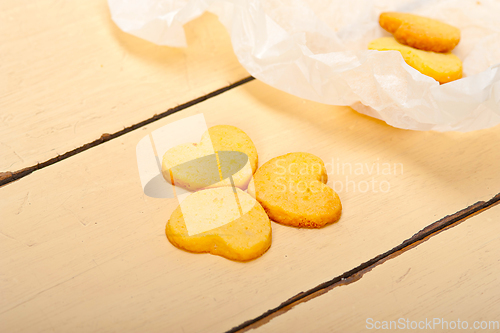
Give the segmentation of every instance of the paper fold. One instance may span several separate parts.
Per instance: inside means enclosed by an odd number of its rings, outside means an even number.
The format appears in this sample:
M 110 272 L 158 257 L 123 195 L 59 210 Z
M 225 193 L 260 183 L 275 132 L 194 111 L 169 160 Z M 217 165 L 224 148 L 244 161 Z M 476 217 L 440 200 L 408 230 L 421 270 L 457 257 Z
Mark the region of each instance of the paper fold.
M 375 1 L 295 0 L 108 0 L 113 20 L 122 30 L 158 44 L 179 47 L 187 46 L 182 25 L 207 11 L 215 13 L 230 32 L 233 48 L 238 59 L 251 75 L 271 86 L 303 98 L 331 105 L 347 105 L 359 112 L 382 120 L 395 127 L 415 130 L 468 131 L 491 127 L 500 123 L 500 22 L 500 2 L 492 0 L 470 1 L 381 0 Z M 406 11 L 442 20 L 461 28 L 462 40 L 453 52 L 463 60 L 465 78 L 442 85 L 407 65 L 397 51 L 370 51 L 365 48 L 372 39 L 388 35 L 378 24 L 378 15 L 384 11 Z

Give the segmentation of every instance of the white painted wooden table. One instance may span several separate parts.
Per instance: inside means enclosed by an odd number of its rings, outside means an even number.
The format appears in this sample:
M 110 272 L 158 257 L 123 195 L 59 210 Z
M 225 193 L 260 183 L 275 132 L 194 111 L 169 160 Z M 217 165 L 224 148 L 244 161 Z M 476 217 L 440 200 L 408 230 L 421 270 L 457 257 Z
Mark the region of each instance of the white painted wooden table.
M 414 132 L 396 129 L 345 107 L 318 104 L 283 93 L 255 80 L 245 80 L 249 75 L 235 59 L 227 33 L 213 15 L 206 14 L 185 26 L 190 47 L 183 49 L 156 46 L 123 33 L 112 24 L 105 1 L 69 2 L 7 0 L 0 4 L 0 71 L 0 180 L 0 332 L 138 332 L 311 331 L 364 331 L 367 317 L 380 321 L 403 317 L 415 320 L 430 316 L 449 316 L 459 313 L 462 320 L 500 321 L 500 289 L 498 283 L 500 244 L 498 240 L 500 210 L 493 205 L 500 200 L 500 127 L 469 133 Z M 261 164 L 278 155 L 294 151 L 306 151 L 319 156 L 326 162 L 330 185 L 339 193 L 344 209 L 340 222 L 318 230 L 295 229 L 273 223 L 273 243 L 269 251 L 256 260 L 242 264 L 207 254 L 191 254 L 173 247 L 164 236 L 165 223 L 178 202 L 174 199 L 152 199 L 142 192 L 136 161 L 136 146 L 140 139 L 166 124 L 203 112 L 208 125 L 228 124 L 240 127 L 254 140 Z M 167 116 L 164 111 L 177 111 Z

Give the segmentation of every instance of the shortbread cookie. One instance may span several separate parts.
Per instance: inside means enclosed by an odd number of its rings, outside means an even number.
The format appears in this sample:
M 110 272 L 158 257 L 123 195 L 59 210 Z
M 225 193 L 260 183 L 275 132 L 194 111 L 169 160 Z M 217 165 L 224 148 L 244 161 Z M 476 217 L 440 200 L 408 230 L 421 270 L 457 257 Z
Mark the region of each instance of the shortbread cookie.
M 248 189 L 248 193 L 254 196 L 261 204 L 272 220 L 279 223 L 297 227 L 318 228 L 337 221 L 340 217 L 342 208 L 339 196 L 331 188 L 326 185 L 327 179 L 326 169 L 322 160 L 317 156 L 307 153 L 292 153 L 274 158 L 267 162 L 258 169 Z
M 420 50 L 398 43 L 393 37 L 383 37 L 370 42 L 368 49 L 372 50 L 387 51 L 392 50 L 399 51 L 402 55 L 406 63 L 420 72 L 435 79 L 442 84 L 458 79 L 462 78 L 462 62 L 458 57 L 451 53 L 439 53 Z
M 422 50 L 437 52 L 450 52 L 460 42 L 460 30 L 457 28 L 443 22 L 425 17 L 407 13 L 389 12 L 380 14 L 379 21 L 380 26 L 389 32 L 393 34 L 395 39 L 399 42 L 406 45 Z
M 245 189 L 257 167 L 258 160 L 257 151 L 253 143 L 247 134 L 238 128 L 230 125 L 220 125 L 209 128 L 202 136 L 200 143 L 185 143 L 172 148 L 165 153 L 162 163 L 162 174 L 167 181 L 183 188 L 193 191 L 203 188 L 226 186 L 231 186 L 231 177 L 236 187 Z
M 262 206 L 252 197 L 239 189 L 234 192 L 232 187 L 222 187 L 210 189 L 201 190 L 188 196 L 172 214 L 166 226 L 166 235 L 170 242 L 177 247 L 191 252 L 202 253 L 209 253 L 222 256 L 231 260 L 245 261 L 257 258 L 267 251 L 271 244 L 272 233 L 270 221 Z

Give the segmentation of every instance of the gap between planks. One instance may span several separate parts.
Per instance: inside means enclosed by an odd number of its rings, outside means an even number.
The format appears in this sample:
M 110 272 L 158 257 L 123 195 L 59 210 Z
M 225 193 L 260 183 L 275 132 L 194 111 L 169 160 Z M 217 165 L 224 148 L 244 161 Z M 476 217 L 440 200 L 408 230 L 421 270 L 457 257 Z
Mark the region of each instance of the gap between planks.
M 12 172 L 10 171 L 4 172 L 0 172 L 0 187 L 24 177 L 35 171 L 46 167 L 77 154 L 99 145 L 103 143 L 128 133 L 148 124 L 152 123 L 161 119 L 211 98 L 219 95 L 227 91 L 249 82 L 255 79 L 254 77 L 250 76 L 229 85 L 170 109 L 145 120 L 125 128 L 112 134 L 106 133 L 102 134 L 100 138 L 84 145 L 50 159 L 44 162 L 38 163 L 36 165 Z
M 447 216 L 429 225 L 396 247 L 365 262 L 345 273 L 306 291 L 295 295 L 274 308 L 253 319 L 247 321 L 227 331 L 227 333 L 242 333 L 261 326 L 278 316 L 285 313 L 297 305 L 318 297 L 337 287 L 354 283 L 360 279 L 368 272 L 387 261 L 400 255 L 444 231 L 460 224 L 469 218 L 500 203 L 500 194 L 487 201 L 480 201 L 452 215 Z M 98 139 L 46 161 L 17 171 L 0 173 L 0 187 L 22 178 L 34 172 L 106 142 L 171 115 L 251 81 L 256 78 L 250 76 L 227 86 L 177 106 L 112 134 L 105 133 Z
M 487 201 L 480 201 L 452 215 L 449 215 L 429 225 L 411 237 L 392 249 L 373 258 L 348 271 L 341 275 L 334 278 L 306 291 L 293 296 L 276 307 L 267 311 L 261 315 L 245 322 L 227 331 L 226 333 L 242 333 L 264 325 L 273 319 L 285 313 L 300 304 L 320 296 L 337 287 L 348 285 L 361 279 L 367 273 L 379 265 L 402 254 L 444 231 L 456 226 L 487 209 L 500 204 L 500 194 Z

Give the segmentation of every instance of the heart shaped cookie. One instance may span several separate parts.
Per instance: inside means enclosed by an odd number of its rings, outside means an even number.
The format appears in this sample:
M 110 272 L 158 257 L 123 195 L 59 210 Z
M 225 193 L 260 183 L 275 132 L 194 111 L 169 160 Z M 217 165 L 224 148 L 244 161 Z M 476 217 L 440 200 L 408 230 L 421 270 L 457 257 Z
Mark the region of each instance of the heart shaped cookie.
M 257 167 L 258 160 L 257 151 L 253 143 L 246 133 L 236 127 L 228 125 L 219 125 L 210 128 L 203 134 L 200 143 L 185 143 L 170 149 L 164 155 L 162 163 L 162 174 L 167 181 L 183 188 L 193 191 L 204 188 L 210 188 L 224 186 L 231 186 L 234 181 L 234 186 L 245 189 Z
M 318 157 L 312 154 L 299 152 L 286 154 L 272 159 L 260 167 L 254 175 L 253 180 L 248 188 L 248 193 L 255 197 L 273 221 L 283 224 L 297 227 L 318 228 L 330 223 L 336 222 L 340 217 L 342 208 L 339 196 L 330 187 L 326 186 L 327 178 L 326 170 L 323 161 Z
M 405 45 L 399 43 L 392 37 L 384 37 L 371 41 L 368 46 L 368 49 L 372 50 L 387 51 L 395 50 L 400 52 L 406 63 L 423 74 L 433 78 L 442 84 L 462 78 L 462 62 L 457 56 L 451 53 L 439 53 L 421 50 Z
M 389 32 L 393 34 L 395 39 L 400 43 L 422 50 L 436 52 L 451 52 L 460 41 L 460 29 L 440 21 L 425 17 L 409 13 L 391 12 L 385 12 L 380 14 L 379 21 L 380 26 Z
M 174 210 L 166 226 L 166 235 L 170 242 L 177 247 L 191 252 L 202 253 L 210 253 L 234 260 L 245 261 L 257 258 L 267 251 L 271 244 L 272 233 L 270 221 L 262 206 L 251 196 L 236 187 L 234 192 L 232 187 L 221 187 L 201 190 L 190 195 Z

